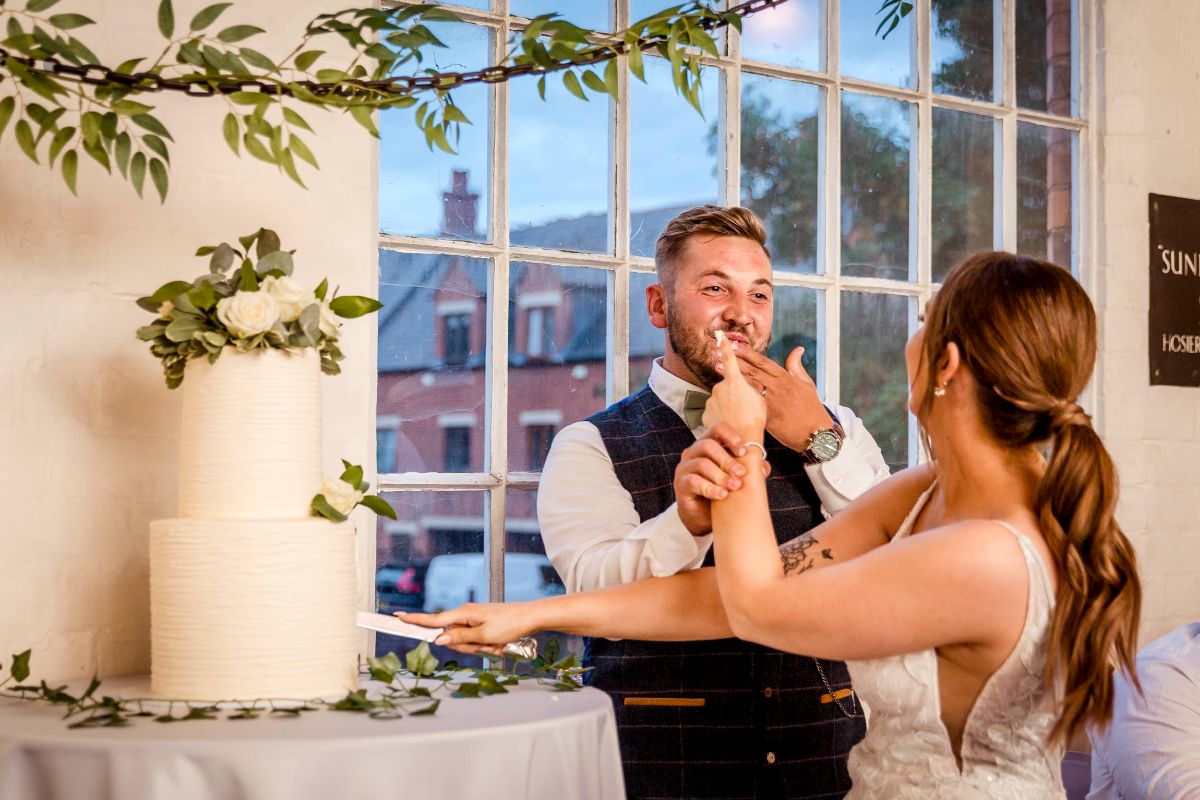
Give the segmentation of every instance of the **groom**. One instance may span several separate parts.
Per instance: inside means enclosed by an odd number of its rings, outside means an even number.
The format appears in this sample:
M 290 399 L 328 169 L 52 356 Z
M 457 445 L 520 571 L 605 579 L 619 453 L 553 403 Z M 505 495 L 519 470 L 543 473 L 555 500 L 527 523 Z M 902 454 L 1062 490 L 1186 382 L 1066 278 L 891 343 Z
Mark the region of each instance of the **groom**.
M 656 244 L 657 283 L 645 293 L 651 323 L 667 331 L 666 353 L 655 362 L 646 388 L 558 434 L 545 464 L 538 494 L 539 522 L 547 553 L 570 591 L 584 591 L 713 564 L 707 503 L 675 502 L 675 471 L 683 451 L 705 432 L 699 421 L 711 387 L 721 379 L 713 335 L 717 329 L 744 345 L 737 350 L 744 374 L 763 391 L 768 405 L 769 498 L 775 529 L 781 544 L 805 532 L 889 474 L 877 444 L 849 408 L 823 406 L 801 366 L 798 348 L 781 368 L 763 355 L 770 341 L 772 314 L 771 266 L 762 224 L 750 210 L 708 205 L 685 210 L 667 225 Z M 844 663 L 788 654 L 733 639 L 707 642 L 675 643 L 590 639 L 584 661 L 593 668 L 589 682 L 614 697 L 627 790 L 631 798 L 806 798 L 842 796 L 849 788 L 846 754 L 866 731 L 861 707 L 854 701 Z M 822 613 L 814 608 L 794 610 L 797 614 Z

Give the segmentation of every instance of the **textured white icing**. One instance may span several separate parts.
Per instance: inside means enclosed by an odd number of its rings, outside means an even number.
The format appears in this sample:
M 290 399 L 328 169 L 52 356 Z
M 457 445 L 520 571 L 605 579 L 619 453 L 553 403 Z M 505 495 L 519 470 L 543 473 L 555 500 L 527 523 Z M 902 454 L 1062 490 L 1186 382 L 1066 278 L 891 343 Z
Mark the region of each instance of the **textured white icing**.
M 183 395 L 179 497 L 179 517 L 203 519 L 280 519 L 308 517 L 311 499 L 320 489 L 320 365 L 318 352 L 309 347 L 294 353 L 273 349 L 243 353 L 227 347 L 214 365 L 203 359 L 189 362 L 181 388 Z
M 173 519 L 152 522 L 150 540 L 152 691 L 158 697 L 205 700 L 271 698 L 310 698 L 342 694 L 357 684 L 355 545 L 354 525 L 311 519 L 226 521 Z

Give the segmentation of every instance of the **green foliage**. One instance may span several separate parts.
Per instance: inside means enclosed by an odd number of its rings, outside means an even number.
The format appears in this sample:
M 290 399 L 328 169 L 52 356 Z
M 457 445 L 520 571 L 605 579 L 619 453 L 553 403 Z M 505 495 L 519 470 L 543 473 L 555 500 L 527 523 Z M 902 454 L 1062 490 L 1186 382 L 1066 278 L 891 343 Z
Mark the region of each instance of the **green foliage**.
M 343 459 L 344 473 L 337 479 L 353 490 L 364 494 L 355 506 L 362 504 L 378 514 L 393 519 L 398 519 L 393 507 L 379 495 L 365 495 L 371 486 L 363 480 L 364 472 L 360 465 L 355 465 Z M 335 508 L 323 494 L 317 494 L 311 502 L 311 508 L 315 515 L 337 522 L 345 521 L 352 508 L 342 512 Z
M 318 350 L 323 373 L 338 375 L 343 354 L 337 344 L 339 329 L 333 321 L 336 316 L 358 316 L 383 307 L 377 300 L 354 296 L 325 300 L 329 283 L 324 279 L 295 318 L 281 313 L 269 327 L 251 334 L 221 316 L 223 307 L 230 306 L 236 294 L 259 292 L 273 280 L 283 283 L 293 272 L 293 251 L 283 251 L 276 232 L 262 228 L 238 239 L 239 250 L 228 243 L 199 247 L 196 256 L 209 256 L 209 272 L 191 281 L 170 281 L 136 302 L 139 307 L 158 316 L 153 322 L 137 329 L 137 338 L 150 343 L 150 352 L 162 361 L 167 386 L 174 389 L 181 384 L 188 361 L 203 357 L 214 363 L 228 346 L 244 352 L 259 349 L 294 349 L 308 347 Z M 151 159 L 150 168 L 157 190 L 166 195 L 165 168 L 159 159 Z M 130 172 L 139 188 L 147 165 L 140 152 L 131 158 Z M 342 518 L 319 494 L 314 500 L 314 512 L 332 519 Z M 360 313 L 340 314 L 332 305 L 349 300 L 348 306 Z M 64 169 L 73 151 L 64 156 Z M 251 247 L 257 262 L 251 259 Z
M 403 665 L 396 652 L 370 659 L 359 671 L 379 685 L 352 690 L 339 700 L 258 700 L 239 702 L 231 709 L 218 704 L 144 698 L 96 697 L 102 681 L 94 676 L 86 690 L 77 697 L 65 692 L 66 685 L 53 687 L 42 681 L 35 685 L 22 683 L 30 676 L 30 649 L 13 656 L 9 676 L 0 681 L 0 697 L 64 706 L 68 728 L 115 727 L 126 726 L 135 718 L 151 717 L 158 723 L 222 719 L 237 720 L 256 719 L 263 715 L 294 718 L 319 709 L 365 714 L 374 719 L 398 719 L 408 716 L 428 716 L 437 712 L 442 700 L 434 695 L 449 691 L 452 697 L 478 697 L 507 693 L 510 686 L 532 680 L 555 691 L 578 691 L 583 670 L 577 667 L 578 659 L 573 653 L 553 664 L 541 658 L 522 665 L 500 662 L 495 666 L 473 669 L 464 675 L 455 662 L 440 664 L 425 641 L 405 653 Z M 145 705 L 167 703 L 166 712 L 158 713 L 147 710 Z M 558 639 L 552 639 L 548 649 L 558 656 Z
M 172 0 L 159 0 L 156 25 L 167 43 L 158 58 L 143 68 L 144 57 L 125 60 L 115 71 L 197 84 L 197 95 L 220 95 L 228 105 L 220 128 L 229 149 L 272 165 L 302 187 L 301 164 L 317 169 L 320 163 L 302 135 L 313 131 L 295 105 L 341 110 L 377 138 L 376 112 L 382 109 L 411 109 L 429 148 L 453 153 L 462 125 L 471 122 L 451 96 L 458 79 L 419 67 L 428 50 L 445 46 L 429 24 L 462 21 L 456 14 L 433 3 L 348 9 L 315 17 L 306 27 L 301 42 L 280 59 L 242 45 L 265 30 L 243 22 L 212 30 L 233 3 L 210 4 L 192 15 L 187 31 L 179 31 Z M 50 166 L 63 153 L 62 180 L 76 192 L 79 149 L 111 175 L 114 160 L 119 174 L 142 197 L 147 171 L 162 203 L 168 195 L 171 135 L 152 107 L 129 98 L 150 89 L 153 82 L 81 84 L 9 58 L 0 63 L 0 78 L 7 70 L 18 97 L 0 97 L 0 137 L 13 114 L 16 144 L 32 161 Z M 700 113 L 701 58 L 719 54 L 709 27 L 727 24 L 740 29 L 741 17 L 722 10 L 719 0 L 695 0 L 664 9 L 615 34 L 596 34 L 549 13 L 533 19 L 524 30 L 513 32 L 508 57 L 496 70 L 496 80 L 508 79 L 499 67 L 535 66 L 539 72 L 558 70 L 568 92 L 586 101 L 590 93 L 618 97 L 621 50 L 634 76 L 645 81 L 641 50 L 653 49 L 670 62 L 674 88 Z M 0 2 L 0 17 L 6 17 L 7 35 L 2 44 L 17 56 L 38 61 L 57 59 L 74 65 L 97 64 L 95 53 L 68 32 L 96 23 L 77 13 L 45 14 L 58 0 L 28 0 L 23 12 L 9 11 Z M 329 52 L 345 52 L 345 47 L 317 48 L 320 37 L 336 37 L 353 52 L 348 63 L 332 63 Z M 267 87 L 261 91 L 217 92 L 217 86 L 255 83 Z M 537 82 L 544 97 L 546 76 Z M 428 82 L 414 87 L 413 76 Z

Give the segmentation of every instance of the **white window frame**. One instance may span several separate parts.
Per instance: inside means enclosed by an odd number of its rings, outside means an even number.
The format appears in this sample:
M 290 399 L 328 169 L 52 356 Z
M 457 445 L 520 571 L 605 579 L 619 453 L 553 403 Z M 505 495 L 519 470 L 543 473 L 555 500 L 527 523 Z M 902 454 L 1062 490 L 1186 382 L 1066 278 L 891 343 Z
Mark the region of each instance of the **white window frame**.
M 910 297 L 909 331 L 916 329 L 916 312 L 938 287 L 931 281 L 932 107 L 983 114 L 1000 122 L 995 151 L 995 247 L 1011 251 L 1017 248 L 1017 128 L 1022 121 L 1076 132 L 1072 193 L 1072 269 L 1091 291 L 1096 277 L 1080 267 L 1091 263 L 1094 241 L 1092 187 L 1096 164 L 1089 119 L 1094 102 L 1095 12 L 1090 3 L 1071 0 L 1075 118 L 1016 108 L 1015 51 L 1016 0 L 994 0 L 994 11 L 1003 21 L 994 47 L 1002 102 L 982 102 L 931 93 L 931 0 L 915 0 L 912 26 L 918 90 L 910 90 L 843 76 L 839 74 L 840 0 L 826 0 L 822 46 L 823 71 L 812 71 L 741 59 L 739 34 L 727 28 L 727 56 L 702 58 L 704 65 L 720 68 L 719 111 L 724 130 L 717 158 L 721 203 L 739 205 L 741 71 L 802 81 L 823 89 L 819 115 L 822 132 L 817 261 L 824 271 L 816 274 L 776 273 L 776 285 L 818 289 L 818 384 L 827 402 L 840 402 L 840 300 L 843 289 Z M 508 396 L 510 263 L 521 261 L 605 270 L 609 276 L 606 402 L 612 403 L 630 393 L 628 365 L 631 273 L 653 271 L 653 260 L 629 253 L 630 76 L 624 68 L 618 72 L 618 102 L 609 102 L 611 189 L 608 208 L 613 249 L 611 254 L 590 254 L 517 246 L 509 242 L 508 197 L 508 83 L 495 83 L 491 100 L 490 217 L 491 242 L 381 234 L 378 247 L 406 252 L 458 255 L 490 260 L 485 407 L 486 470 L 478 473 L 403 473 L 378 475 L 380 491 L 487 491 L 485 548 L 490 566 L 490 599 L 503 600 L 506 494 L 509 489 L 536 489 L 539 474 L 508 471 Z M 915 232 L 909 250 L 911 282 L 844 276 L 840 273 L 840 98 L 842 90 L 910 102 L 915 106 L 915 180 L 910 215 Z M 492 12 L 451 6 L 463 19 L 491 29 L 491 63 L 502 61 L 510 33 L 526 22 L 509 16 L 510 0 L 494 0 Z M 614 27 L 621 30 L 630 23 L 627 0 L 616 0 Z M 909 462 L 922 460 L 915 423 L 909 420 Z M 411 5 L 415 0 L 388 0 L 385 5 Z M 680 97 L 679 113 L 694 113 Z

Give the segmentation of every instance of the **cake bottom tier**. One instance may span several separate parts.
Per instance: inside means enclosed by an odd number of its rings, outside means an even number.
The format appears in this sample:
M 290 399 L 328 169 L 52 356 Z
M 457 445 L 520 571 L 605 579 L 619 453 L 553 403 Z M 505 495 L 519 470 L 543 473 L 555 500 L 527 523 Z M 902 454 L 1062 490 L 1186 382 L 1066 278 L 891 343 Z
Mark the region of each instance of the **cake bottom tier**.
M 173 519 L 152 522 L 150 540 L 152 692 L 156 697 L 215 701 L 266 698 L 306 699 L 341 694 L 357 685 L 355 535 L 353 524 L 314 519 L 233 521 Z

